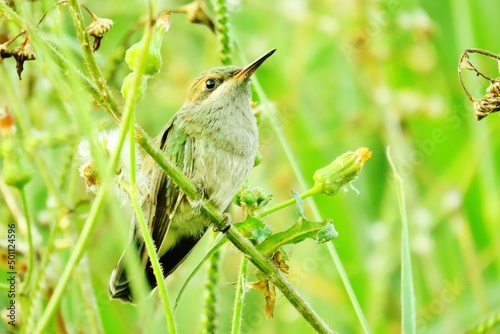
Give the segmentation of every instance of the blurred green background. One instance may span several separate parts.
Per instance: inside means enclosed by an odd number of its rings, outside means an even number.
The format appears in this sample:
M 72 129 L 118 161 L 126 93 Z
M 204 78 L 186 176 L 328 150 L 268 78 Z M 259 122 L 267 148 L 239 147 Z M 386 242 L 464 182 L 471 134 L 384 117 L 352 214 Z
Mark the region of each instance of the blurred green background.
M 340 235 L 333 241 L 371 330 L 375 333 L 397 333 L 401 331 L 400 269 L 401 221 L 392 173 L 386 155 L 387 146 L 404 183 L 409 223 L 416 305 L 417 333 L 461 333 L 500 309 L 500 232 L 500 182 L 496 172 L 500 163 L 500 122 L 496 113 L 477 123 L 471 106 L 459 84 L 457 74 L 458 57 L 465 48 L 480 48 L 498 53 L 497 19 L 500 3 L 491 1 L 303 0 L 229 0 L 230 27 L 240 49 L 233 52 L 233 64 L 240 65 L 270 49 L 278 50 L 257 72 L 256 77 L 276 109 L 284 132 L 301 172 L 311 187 L 313 173 L 344 152 L 366 146 L 374 153 L 354 185 L 359 193 L 350 189 L 331 198 L 320 196 L 313 198 L 323 218 L 332 218 Z M 75 147 L 85 132 L 72 117 L 72 102 L 89 112 L 95 131 L 115 126 L 109 116 L 94 105 L 84 86 L 73 92 L 64 66 L 35 48 L 38 60 L 26 63 L 22 82 L 17 79 L 14 60 L 6 59 L 0 65 L 0 106 L 8 106 L 14 115 L 22 114 L 29 122 L 30 132 L 22 135 L 38 143 L 35 150 L 59 183 L 62 196 L 69 205 L 94 200 L 77 174 L 78 161 L 74 161 Z M 157 295 L 136 307 L 109 300 L 107 293 L 108 278 L 121 253 L 131 216 L 118 200 L 110 197 L 93 237 L 84 263 L 78 268 L 63 300 L 61 316 L 70 333 L 86 333 L 87 316 L 83 309 L 79 277 L 89 277 L 105 333 L 156 333 L 166 328 L 164 314 Z M 148 133 L 155 136 L 184 101 L 188 86 L 201 71 L 220 65 L 218 39 L 206 27 L 187 23 L 184 14 L 174 14 L 163 43 L 163 69 L 149 81 L 148 90 L 137 108 L 138 121 Z M 359 333 L 363 331 L 326 247 L 309 240 L 290 248 L 290 280 L 332 329 L 340 333 Z M 84 2 L 95 14 L 114 20 L 114 27 L 104 38 L 96 56 L 105 75 L 115 72 L 109 83 L 122 104 L 118 89 L 129 70 L 125 63 L 112 64 L 112 59 L 123 47 L 123 37 L 147 13 L 144 1 L 109 2 L 88 0 Z M 249 183 L 275 195 L 271 205 L 290 198 L 290 190 L 304 191 L 270 122 L 264 117 L 260 127 L 263 162 L 252 171 Z M 273 319 L 265 320 L 263 295 L 255 291 L 248 292 L 244 310 L 243 333 L 309 333 L 313 331 L 279 293 Z M 36 247 L 43 254 L 49 229 L 61 212 L 54 209 L 53 194 L 38 173 L 27 187 L 29 208 L 37 230 Z M 68 11 L 63 7 L 50 12 L 39 30 L 79 68 L 87 73 Z M 53 286 L 64 267 L 91 204 L 84 204 L 77 212 L 65 217 L 66 227 L 57 237 L 58 247 L 46 270 L 47 286 Z M 219 290 L 219 333 L 228 333 L 240 255 L 229 245 L 223 253 Z M 175 314 L 180 334 L 200 332 L 201 327 L 205 274 L 202 270 L 190 284 Z M 184 280 L 209 247 L 211 238 L 206 236 L 184 264 L 166 281 L 173 300 Z M 20 207 L 18 192 L 2 186 L 0 204 L 1 236 L 5 236 L 5 222 L 15 221 L 11 199 Z M 51 1 L 14 1 L 24 19 L 35 24 Z M 296 209 L 288 208 L 266 218 L 266 222 L 276 231 L 289 227 L 296 218 Z M 469 90 L 477 99 L 483 95 L 488 82 L 469 73 L 464 73 Z M 491 77 L 497 77 L 497 64 L 491 59 L 476 57 L 471 60 Z M 1 17 L 0 33 L 13 36 L 21 30 Z M 157 9 L 173 9 L 187 3 L 182 1 L 161 1 Z M 141 27 L 129 41 L 136 42 L 143 32 Z M 61 139 L 46 143 L 41 139 L 59 135 Z M 306 215 L 312 216 L 309 198 L 306 202 Z M 236 221 L 241 214 L 236 207 L 233 216 Z M 17 233 L 22 249 L 23 233 Z M 3 292 L 0 299 L 2 306 L 6 297 Z

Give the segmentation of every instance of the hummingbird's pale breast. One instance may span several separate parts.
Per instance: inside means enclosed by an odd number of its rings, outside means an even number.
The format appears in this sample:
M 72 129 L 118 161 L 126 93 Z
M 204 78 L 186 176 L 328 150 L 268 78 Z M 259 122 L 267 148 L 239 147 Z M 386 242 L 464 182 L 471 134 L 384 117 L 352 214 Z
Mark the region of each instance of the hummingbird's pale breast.
M 249 79 L 244 82 L 237 82 L 238 87 L 230 87 L 235 84 L 230 81 L 217 89 L 226 95 L 217 99 L 213 99 L 205 104 L 182 108 L 177 114 L 177 119 L 173 124 L 187 133 L 193 140 L 193 173 L 190 180 L 202 189 L 209 200 L 221 211 L 225 211 L 229 206 L 253 166 L 258 147 L 258 129 L 250 105 L 250 92 Z M 192 234 L 202 233 L 211 222 L 205 217 L 199 217 L 197 212 L 198 223 L 191 222 L 189 223 L 173 220 L 173 225 Z

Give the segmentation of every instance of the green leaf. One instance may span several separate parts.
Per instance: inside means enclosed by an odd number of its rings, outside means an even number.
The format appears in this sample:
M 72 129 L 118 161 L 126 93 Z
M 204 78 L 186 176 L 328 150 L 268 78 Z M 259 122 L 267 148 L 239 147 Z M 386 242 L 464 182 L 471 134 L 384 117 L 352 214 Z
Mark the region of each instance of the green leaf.
M 246 220 L 241 222 L 235 223 L 234 225 L 244 237 L 248 238 L 254 245 L 261 243 L 265 239 L 272 235 L 272 230 L 262 221 L 257 218 L 251 216 L 247 216 Z
M 294 225 L 285 231 L 273 234 L 256 246 L 258 250 L 268 257 L 274 254 L 275 251 L 286 244 L 296 244 L 308 238 L 314 239 L 318 242 L 326 242 L 338 236 L 338 234 L 335 230 L 331 218 L 321 222 L 314 222 L 300 217 Z
M 338 233 L 335 229 L 333 225 L 333 221 L 330 219 L 328 219 L 324 222 L 329 222 L 324 228 L 317 233 L 316 238 L 316 242 L 319 243 L 323 243 L 331 240 L 337 237 Z

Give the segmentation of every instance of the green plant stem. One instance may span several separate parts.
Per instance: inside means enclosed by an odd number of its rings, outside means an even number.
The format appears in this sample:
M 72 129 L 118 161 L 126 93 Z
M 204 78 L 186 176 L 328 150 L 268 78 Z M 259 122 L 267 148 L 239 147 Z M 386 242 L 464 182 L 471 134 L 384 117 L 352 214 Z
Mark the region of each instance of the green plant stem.
M 80 288 L 82 299 L 83 299 L 82 308 L 85 312 L 87 319 L 88 324 L 86 328 L 86 332 L 94 334 L 104 333 L 102 322 L 101 314 L 99 310 L 94 291 L 92 285 L 92 281 L 91 276 L 89 270 L 89 265 L 88 256 L 84 256 L 81 261 L 81 265 L 79 267 L 75 272 L 76 279 Z
M 252 82 L 257 93 L 262 103 L 263 108 L 265 111 L 264 115 L 270 119 L 273 128 L 298 180 L 301 185 L 304 189 L 309 189 L 291 148 L 284 134 L 275 110 L 266 95 L 256 76 L 254 75 Z M 333 242 L 326 243 L 329 252 L 340 276 L 358 319 L 363 329 L 364 333 L 371 333 L 368 323 L 360 306 L 349 279 L 336 250 Z M 310 201 L 314 219 L 321 220 L 321 216 L 317 206 L 312 198 Z M 242 59 L 245 64 L 247 59 Z M 235 44 L 239 46 L 238 40 Z
M 59 229 L 60 217 L 54 223 L 50 232 L 47 242 L 47 248 L 42 258 L 41 263 L 38 269 L 34 285 L 34 292 L 30 295 L 29 302 L 27 306 L 23 311 L 23 315 L 26 319 L 26 325 L 22 327 L 21 333 L 32 333 L 35 325 L 34 321 L 31 317 L 31 312 L 37 302 L 41 300 L 42 284 L 44 275 L 43 274 L 49 263 L 52 254 L 54 250 L 54 242 L 58 233 Z
M 205 297 L 204 318 L 204 322 L 202 332 L 208 334 L 212 334 L 217 332 L 217 302 L 218 298 L 217 289 L 217 284 L 219 280 L 219 271 L 221 254 L 221 250 L 219 247 L 212 255 L 209 259 L 208 263 L 207 272 L 207 279 L 205 285 Z M 213 239 L 215 240 L 216 236 L 214 233 Z
M 232 321 L 231 334 L 237 334 L 241 333 L 241 325 L 242 319 L 245 294 L 246 293 L 245 288 L 247 275 L 248 265 L 248 258 L 244 256 L 241 256 L 240 268 L 238 276 L 238 280 L 236 290 L 233 311 Z
M 28 288 L 31 281 L 33 271 L 34 267 L 34 252 L 32 236 L 31 222 L 28 207 L 26 196 L 25 188 L 19 189 L 21 197 L 22 203 L 26 224 L 27 241 L 28 247 L 28 269 L 26 277 L 20 290 L 20 294 L 25 293 Z
M 332 333 L 326 324 L 303 299 L 282 273 L 251 244 L 249 240 L 242 236 L 236 228 L 231 225 L 225 233 L 226 237 L 241 251 L 245 254 L 254 265 L 276 286 L 303 317 L 315 330 L 321 333 Z M 183 174 L 181 170 L 164 156 L 161 151 L 147 136 L 141 128 L 136 125 L 136 131 L 137 141 L 144 149 L 186 194 L 190 200 L 199 200 L 202 202 L 201 209 L 214 224 L 215 228 L 222 230 L 226 228 L 225 216 L 215 208 L 212 203 L 202 198 L 196 186 Z
M 256 214 L 258 218 L 262 218 L 266 216 L 296 203 L 295 199 L 292 198 L 266 210 Z M 319 187 L 313 187 L 300 195 L 300 198 L 303 199 L 312 196 L 316 194 L 321 193 L 321 188 Z
M 146 29 L 145 34 L 142 40 L 143 42 L 142 48 L 137 60 L 138 67 L 131 88 L 127 97 L 124 111 L 126 125 L 129 129 L 130 145 L 130 188 L 129 192 L 137 219 L 151 263 L 156 280 L 160 296 L 164 309 L 167 320 L 168 327 L 171 334 L 175 334 L 176 330 L 175 323 L 160 263 L 158 258 L 157 251 L 146 222 L 144 216 L 137 194 L 136 176 L 135 145 L 135 128 L 134 124 L 135 114 L 135 102 L 138 98 L 138 88 L 141 84 L 142 73 L 144 70 L 145 60 L 152 38 L 154 21 L 150 21 Z
M 54 291 L 40 319 L 39 319 L 36 327 L 34 333 L 39 334 L 44 333 L 48 323 L 56 314 L 58 306 L 61 301 L 65 289 L 71 277 L 73 270 L 79 262 L 86 248 L 91 235 L 96 225 L 99 217 L 103 210 L 104 203 L 107 197 L 108 189 L 111 185 L 111 181 L 103 180 L 85 223 L 79 238 L 62 274 Z M 108 167 L 108 171 L 111 172 L 114 168 L 118 159 L 118 155 L 119 149 L 114 154 L 111 162 Z
M 401 240 L 401 295 L 402 317 L 402 333 L 416 333 L 416 321 L 415 300 L 413 283 L 411 259 L 409 240 L 408 221 L 406 207 L 405 194 L 403 184 L 403 180 L 398 173 L 390 155 L 390 149 L 388 146 L 387 151 L 388 160 L 393 172 L 397 193 L 399 207 L 402 225 Z
M 219 279 L 219 272 L 221 257 L 221 250 L 219 247 L 209 259 L 207 270 L 207 280 L 205 286 L 206 293 L 204 313 L 205 318 L 204 327 L 204 333 L 215 333 L 217 326 L 217 304 L 218 296 L 216 287 Z M 231 64 L 231 51 L 226 0 L 216 0 L 216 11 L 217 31 L 216 31 L 219 47 L 219 58 L 222 64 L 226 66 Z
M 99 217 L 103 210 L 103 208 L 111 182 L 111 178 L 104 178 L 100 186 L 88 216 L 85 222 L 79 238 L 76 243 L 74 250 L 69 259 L 54 291 L 43 313 L 36 326 L 34 333 L 43 333 L 48 323 L 55 315 L 62 298 L 65 289 L 71 277 L 73 270 L 79 262 L 86 248 L 91 235 L 97 223 Z M 120 129 L 120 138 L 115 152 L 113 152 L 111 159 L 107 167 L 105 175 L 112 175 L 112 172 L 115 170 L 127 131 L 126 127 L 122 126 Z
M 76 30 L 77 36 L 83 51 L 83 56 L 92 80 L 98 90 L 101 94 L 102 98 L 101 100 L 110 112 L 113 117 L 117 120 L 119 119 L 118 107 L 116 101 L 112 98 L 112 94 L 110 89 L 103 77 L 102 73 L 94 57 L 89 37 L 86 30 L 80 6 L 76 0 L 68 0 L 69 10 Z
M 10 285 L 9 284 L 0 282 L 0 290 L 3 290 L 8 291 L 10 289 Z

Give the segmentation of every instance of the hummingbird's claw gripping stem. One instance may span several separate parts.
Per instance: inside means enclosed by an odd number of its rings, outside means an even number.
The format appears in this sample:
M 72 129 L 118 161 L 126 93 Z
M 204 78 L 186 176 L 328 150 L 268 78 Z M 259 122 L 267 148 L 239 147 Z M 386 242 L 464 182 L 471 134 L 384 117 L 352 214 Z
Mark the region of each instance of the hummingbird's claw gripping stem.
M 223 212 L 223 217 L 224 217 L 221 223 L 222 228 L 218 228 L 215 224 L 213 227 L 213 231 L 216 232 L 220 232 L 225 233 L 230 228 L 232 224 L 232 220 L 229 214 L 230 213 L 225 212 L 224 214 Z

